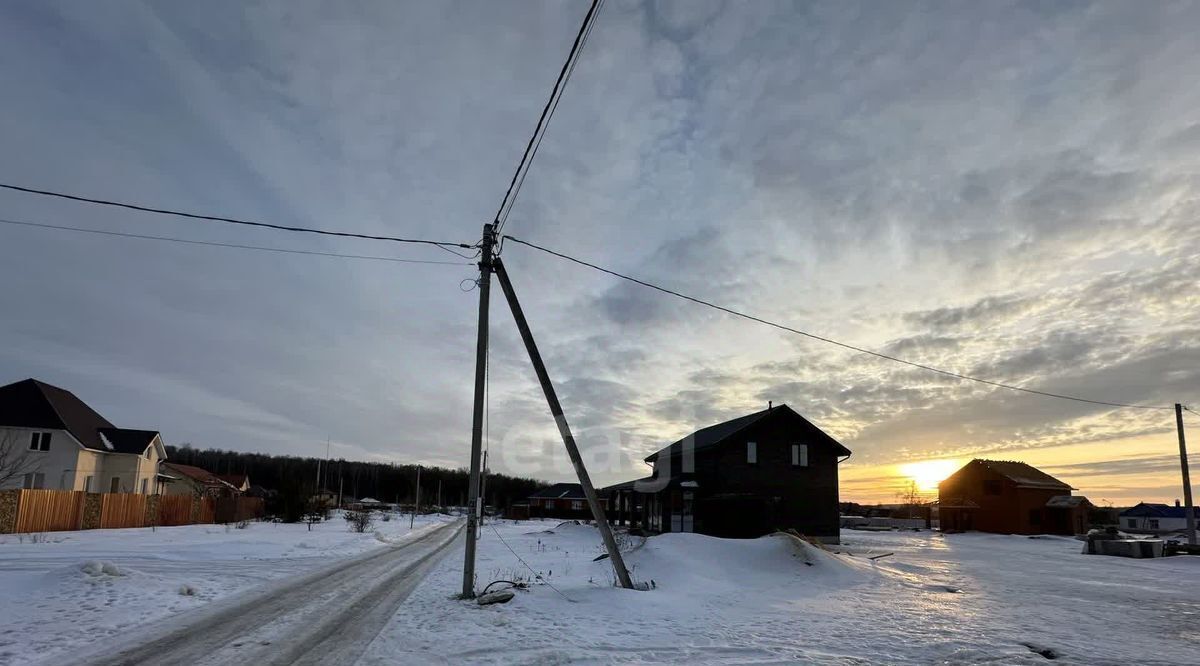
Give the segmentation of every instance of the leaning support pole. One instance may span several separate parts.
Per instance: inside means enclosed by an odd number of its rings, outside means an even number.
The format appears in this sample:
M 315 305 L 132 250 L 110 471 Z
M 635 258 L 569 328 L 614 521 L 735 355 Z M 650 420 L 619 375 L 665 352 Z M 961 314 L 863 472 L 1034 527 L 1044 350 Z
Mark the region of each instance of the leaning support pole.
M 465 550 L 461 598 L 474 598 L 474 583 L 477 527 L 479 511 L 480 460 L 482 447 L 484 396 L 486 377 L 489 313 L 490 278 L 492 270 L 492 250 L 494 238 L 493 224 L 485 224 L 483 230 L 481 253 L 479 286 L 480 296 L 477 342 L 469 487 Z
M 551 412 L 555 420 L 602 538 L 618 580 L 623 588 L 633 589 L 633 585 L 614 538 L 603 508 L 600 504 L 546 369 L 512 285 L 501 260 L 497 257 L 492 264 L 543 390 Z
M 1197 546 L 1197 540 L 1196 525 L 1186 446 L 1182 413 L 1182 406 L 1179 402 L 1174 405 L 1176 418 L 1184 497 L 1186 525 L 1189 546 Z

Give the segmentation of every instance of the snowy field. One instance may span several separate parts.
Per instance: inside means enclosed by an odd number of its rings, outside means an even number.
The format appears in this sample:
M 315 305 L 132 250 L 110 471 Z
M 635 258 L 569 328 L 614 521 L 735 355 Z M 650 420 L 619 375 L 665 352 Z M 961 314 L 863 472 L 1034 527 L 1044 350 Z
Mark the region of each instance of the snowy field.
M 251 523 L 244 529 L 213 524 L 148 529 L 92 530 L 38 535 L 0 535 L 0 664 L 55 663 L 54 655 L 70 654 L 76 648 L 146 629 L 147 623 L 280 578 L 297 575 L 402 539 L 409 533 L 409 516 L 376 522 L 367 533 L 355 533 L 336 512 L 328 522 L 315 524 L 310 532 L 305 524 Z M 448 516 L 419 516 L 415 526 L 417 532 L 454 519 Z
M 591 561 L 603 550 L 592 527 L 527 521 L 495 525 L 514 556 L 490 527 L 484 529 L 478 568 L 481 587 L 494 579 L 532 578 L 522 560 L 544 578 L 507 605 L 483 607 L 447 599 L 460 587 L 461 564 L 452 554 L 435 569 L 371 646 L 361 663 L 589 663 L 1044 664 L 1051 653 L 1059 664 L 1200 664 L 1200 558 L 1130 559 L 1081 555 L 1082 542 L 1066 538 L 908 532 L 844 532 L 841 555 L 801 546 L 786 536 L 739 542 L 683 533 L 633 540 L 627 562 L 637 581 L 654 581 L 655 589 L 646 593 L 614 589 L 608 561 Z M 868 555 L 895 554 L 872 562 Z
M 499 578 L 532 583 L 509 604 L 485 607 L 452 599 L 461 584 L 461 540 L 432 569 L 362 653 L 359 664 L 498 663 L 536 664 L 589 663 L 1043 664 L 1050 655 L 1067 664 L 1200 664 L 1200 557 L 1141 560 L 1081 555 L 1081 542 L 1064 538 L 918 532 L 843 532 L 843 546 L 823 550 L 780 535 L 753 540 L 724 540 L 689 534 L 623 539 L 634 578 L 655 588 L 642 593 L 614 588 L 609 562 L 592 560 L 603 551 L 594 527 L 545 521 L 489 522 L 479 546 L 479 587 Z M 355 534 L 340 517 L 307 531 L 306 526 L 257 523 L 244 530 L 212 526 L 54 533 L 38 544 L 12 536 L 0 537 L 0 664 L 58 663 L 97 641 L 135 638 L 168 614 L 180 619 L 212 600 L 277 587 L 282 581 L 386 546 L 411 541 L 407 519 L 377 522 L 371 533 Z M 451 517 L 424 517 L 415 532 L 424 533 Z

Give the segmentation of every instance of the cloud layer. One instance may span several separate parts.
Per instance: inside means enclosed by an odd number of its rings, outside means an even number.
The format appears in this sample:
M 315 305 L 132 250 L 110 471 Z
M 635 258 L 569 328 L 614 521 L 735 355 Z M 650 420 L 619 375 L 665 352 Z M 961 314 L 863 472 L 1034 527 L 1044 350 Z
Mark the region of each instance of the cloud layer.
M 905 358 L 1028 387 L 1115 401 L 1159 404 L 1200 399 L 1200 239 L 1197 235 L 1200 88 L 1189 83 L 1200 54 L 1200 8 L 1193 4 L 1031 3 L 640 3 L 609 0 L 509 222 L 508 232 L 723 304 Z M 583 11 L 570 3 L 224 3 L 203 6 L 38 4 L 0 8 L 0 84 L 9 92 L 0 122 L 0 180 L 290 223 L 469 241 L 490 220 Z M 172 442 L 315 455 L 330 436 L 345 456 L 463 465 L 468 447 L 476 294 L 458 289 L 470 266 L 402 266 L 84 237 L 0 227 L 0 369 L 4 380 L 35 376 L 73 389 L 120 425 L 161 428 Z M 855 450 L 848 472 L 874 478 L 900 461 L 929 457 L 1008 456 L 1091 445 L 1063 468 L 1075 486 L 1113 489 L 1112 469 L 1091 468 L 1133 442 L 1151 459 L 1172 453 L 1170 412 L 1121 411 L 1000 392 L 854 354 L 696 307 L 510 244 L 504 254 L 571 420 L 597 461 L 598 482 L 620 481 L 643 472 L 640 457 L 692 429 L 774 403 L 788 402 Z M 502 301 L 494 301 L 489 425 L 500 468 L 564 479 L 553 428 Z M 153 218 L 0 193 L 0 217 L 279 246 L 445 260 L 442 252 L 306 239 Z M 1155 467 L 1126 486 L 1169 489 L 1172 470 Z M 879 484 L 854 490 L 864 499 L 892 492 Z

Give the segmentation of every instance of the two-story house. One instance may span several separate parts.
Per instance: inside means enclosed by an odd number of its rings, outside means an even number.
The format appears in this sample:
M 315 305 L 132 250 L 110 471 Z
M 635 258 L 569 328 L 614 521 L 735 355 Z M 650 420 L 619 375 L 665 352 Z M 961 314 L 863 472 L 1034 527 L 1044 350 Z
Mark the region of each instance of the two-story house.
M 160 434 L 155 431 L 118 428 L 69 391 L 34 379 L 27 379 L 0 387 L 0 445 L 6 448 L 8 464 L 20 464 L 19 474 L 2 485 L 7 488 L 15 487 L 72 490 L 102 493 L 127 493 L 156 494 L 159 490 L 159 462 L 167 457 Z
M 1086 497 L 1072 495 L 1073 488 L 1068 484 L 1023 462 L 974 459 L 939 484 L 939 518 L 942 531 L 977 531 L 1012 534 L 1080 534 L 1087 531 L 1087 515 L 1091 505 Z
M 757 537 L 777 529 L 793 529 L 805 535 L 836 543 L 839 533 L 838 488 L 838 464 L 852 454 L 847 448 L 784 404 L 696 431 L 644 459 L 654 467 L 652 476 L 602 489 L 609 500 L 609 516 L 617 521 L 659 532 L 693 532 L 723 537 Z

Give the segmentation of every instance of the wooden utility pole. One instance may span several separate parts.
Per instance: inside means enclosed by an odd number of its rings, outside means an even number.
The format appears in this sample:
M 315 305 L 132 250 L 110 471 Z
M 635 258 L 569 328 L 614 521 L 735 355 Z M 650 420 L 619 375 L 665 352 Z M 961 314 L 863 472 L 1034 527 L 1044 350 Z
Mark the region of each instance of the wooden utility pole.
M 1184 501 L 1187 533 L 1189 546 L 1197 546 L 1196 526 L 1191 485 L 1182 414 L 1182 404 L 1175 403 L 1175 412 L 1180 453 L 1180 460 L 1184 493 Z
M 416 484 L 415 503 L 414 510 L 410 519 L 410 531 L 413 527 L 415 522 L 415 515 L 419 512 L 421 487 L 420 482 L 421 466 L 417 465 Z
M 483 228 L 480 264 L 477 346 L 471 446 L 470 475 L 468 487 L 467 523 L 461 598 L 471 598 L 475 597 L 474 586 L 477 526 L 480 509 L 479 505 L 480 459 L 481 455 L 488 338 L 490 281 L 492 270 L 492 256 L 494 237 L 494 226 L 486 223 Z
M 497 257 L 492 264 L 509 305 L 552 414 L 555 420 L 602 538 L 617 577 L 622 587 L 632 589 L 633 585 L 614 538 L 603 508 L 600 504 L 546 369 L 510 280 L 501 260 Z

